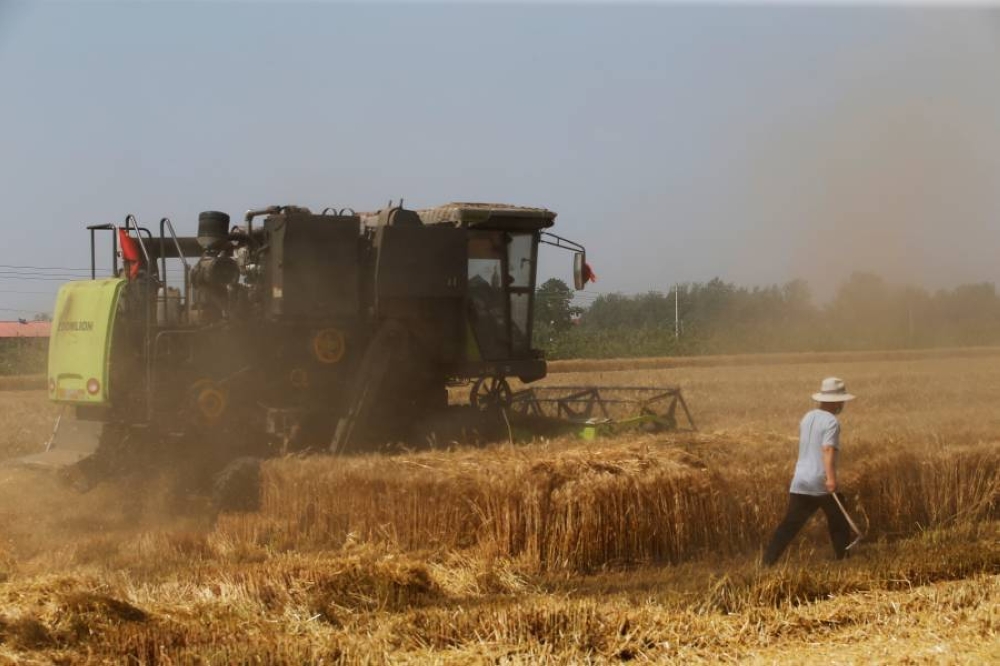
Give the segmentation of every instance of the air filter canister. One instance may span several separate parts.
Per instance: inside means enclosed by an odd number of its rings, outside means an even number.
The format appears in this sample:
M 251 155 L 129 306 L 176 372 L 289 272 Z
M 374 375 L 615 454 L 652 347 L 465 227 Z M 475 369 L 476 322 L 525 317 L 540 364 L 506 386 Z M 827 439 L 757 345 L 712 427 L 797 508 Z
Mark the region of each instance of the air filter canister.
M 230 216 L 224 212 L 214 211 L 206 211 L 199 214 L 198 231 L 197 239 L 200 246 L 206 250 L 211 249 L 228 239 L 230 224 Z

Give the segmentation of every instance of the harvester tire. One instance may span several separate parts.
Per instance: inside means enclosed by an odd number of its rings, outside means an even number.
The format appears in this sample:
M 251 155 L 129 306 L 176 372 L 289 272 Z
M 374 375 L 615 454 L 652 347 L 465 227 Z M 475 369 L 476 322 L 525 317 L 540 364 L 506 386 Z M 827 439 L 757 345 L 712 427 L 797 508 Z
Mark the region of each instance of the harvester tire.
M 512 398 L 512 391 L 505 377 L 483 377 L 475 381 L 470 392 L 470 404 L 477 409 L 484 411 L 495 409 L 505 409 L 511 406 Z
M 261 499 L 261 460 L 253 457 L 240 457 L 230 462 L 215 476 L 212 491 L 213 504 L 216 510 L 223 512 L 249 512 L 259 510 Z

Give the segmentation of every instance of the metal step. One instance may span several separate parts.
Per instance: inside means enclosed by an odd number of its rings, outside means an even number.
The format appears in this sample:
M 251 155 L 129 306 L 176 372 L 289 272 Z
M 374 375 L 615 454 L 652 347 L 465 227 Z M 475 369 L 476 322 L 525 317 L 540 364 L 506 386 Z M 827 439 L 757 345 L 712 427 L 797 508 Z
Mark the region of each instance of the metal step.
M 45 451 L 6 461 L 5 465 L 50 469 L 58 469 L 76 464 L 95 453 L 99 445 L 103 424 L 102 422 L 77 420 L 75 410 L 67 409 L 57 420 L 52 436 L 46 445 Z

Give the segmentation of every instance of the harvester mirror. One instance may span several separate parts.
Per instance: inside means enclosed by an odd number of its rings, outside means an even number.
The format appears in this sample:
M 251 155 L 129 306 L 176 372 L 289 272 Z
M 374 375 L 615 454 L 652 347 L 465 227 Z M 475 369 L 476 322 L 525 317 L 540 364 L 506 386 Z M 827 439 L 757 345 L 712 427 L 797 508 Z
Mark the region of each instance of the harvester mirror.
M 587 267 L 585 253 L 583 252 L 575 252 L 574 257 L 573 272 L 574 286 L 576 290 L 583 290 L 586 284 L 589 280 L 589 268 Z

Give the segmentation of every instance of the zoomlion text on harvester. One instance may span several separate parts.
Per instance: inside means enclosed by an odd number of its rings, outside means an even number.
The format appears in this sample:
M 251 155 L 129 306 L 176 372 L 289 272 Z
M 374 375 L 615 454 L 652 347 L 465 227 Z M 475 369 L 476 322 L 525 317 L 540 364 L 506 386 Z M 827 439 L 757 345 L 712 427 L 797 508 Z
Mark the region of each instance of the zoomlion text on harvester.
M 547 375 L 543 354 L 531 346 L 539 244 L 572 250 L 575 288 L 581 289 L 592 277 L 583 246 L 547 232 L 557 216 L 547 209 L 487 204 L 456 203 L 419 211 L 391 205 L 372 214 L 329 208 L 318 214 L 294 205 L 247 211 L 241 225 L 232 225 L 228 214 L 212 211 L 199 214 L 197 237 L 177 236 L 170 220 L 163 217 L 154 233 L 128 215 L 124 223 L 89 226 L 92 279 L 67 283 L 60 289 L 54 313 L 47 382 L 49 398 L 67 407 L 45 452 L 22 460 L 28 464 L 79 467 L 99 474 L 143 460 L 193 460 L 208 473 L 271 455 L 304 451 L 355 452 L 406 439 L 410 428 L 424 417 L 449 407 L 448 385 L 471 383 L 470 405 L 485 412 L 496 408 L 541 416 L 549 406 L 566 407 L 589 419 L 596 407 L 607 413 L 607 404 L 586 396 L 565 401 L 529 391 L 512 394 L 508 377 L 527 384 Z M 98 277 L 97 254 L 110 246 L 110 277 Z

